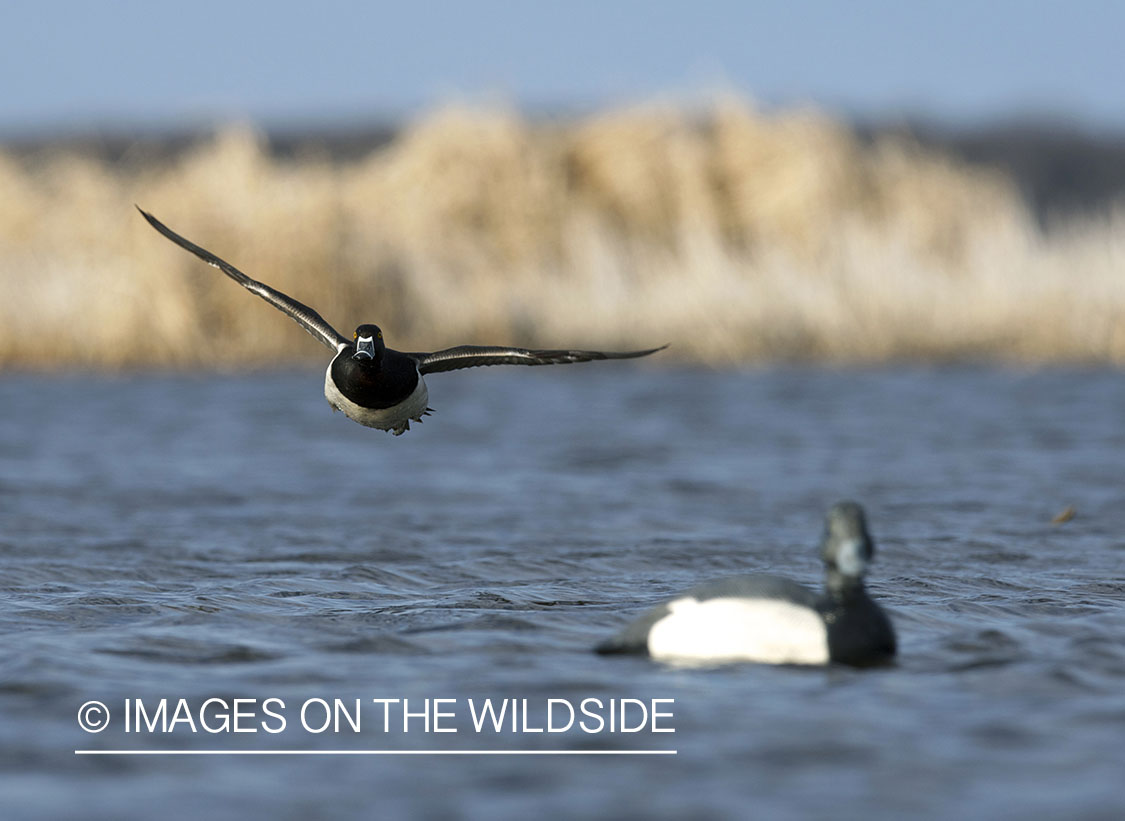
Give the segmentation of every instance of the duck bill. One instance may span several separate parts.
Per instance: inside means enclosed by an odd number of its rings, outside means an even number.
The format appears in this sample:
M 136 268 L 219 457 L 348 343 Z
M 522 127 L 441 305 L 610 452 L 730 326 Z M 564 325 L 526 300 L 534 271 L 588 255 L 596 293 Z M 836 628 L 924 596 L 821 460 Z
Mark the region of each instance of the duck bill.
M 373 360 L 375 357 L 375 348 L 374 339 L 370 337 L 359 337 L 356 342 L 356 352 L 354 356 L 357 359 L 364 359 Z
M 858 577 L 865 575 L 869 561 L 870 547 L 864 540 L 854 538 L 845 540 L 840 543 L 835 560 L 835 566 L 843 575 Z

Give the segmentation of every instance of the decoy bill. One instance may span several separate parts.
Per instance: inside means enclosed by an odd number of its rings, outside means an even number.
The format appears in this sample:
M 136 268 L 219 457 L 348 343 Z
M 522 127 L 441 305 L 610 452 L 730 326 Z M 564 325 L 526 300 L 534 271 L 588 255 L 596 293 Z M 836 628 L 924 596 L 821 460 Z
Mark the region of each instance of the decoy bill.
M 613 359 L 631 359 L 650 355 L 666 347 L 620 352 L 463 345 L 433 352 L 401 352 L 386 347 L 382 332 L 376 324 L 359 324 L 350 340 L 339 333 L 314 310 L 281 292 L 251 278 L 222 259 L 178 234 L 138 206 L 138 210 L 151 226 L 166 238 L 218 269 L 247 289 L 288 315 L 316 339 L 335 352 L 325 374 L 325 396 L 332 407 L 362 425 L 401 434 L 410 429 L 410 421 L 422 422 L 422 417 L 431 412 L 424 375 L 446 371 L 490 365 L 550 365 Z

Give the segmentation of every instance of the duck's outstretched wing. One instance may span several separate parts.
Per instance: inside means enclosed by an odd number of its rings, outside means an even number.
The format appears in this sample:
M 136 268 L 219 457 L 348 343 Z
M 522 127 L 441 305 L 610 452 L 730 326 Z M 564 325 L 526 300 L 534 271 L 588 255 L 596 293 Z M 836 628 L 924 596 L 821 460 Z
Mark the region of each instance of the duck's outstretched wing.
M 171 230 L 156 218 L 138 206 L 138 210 L 151 226 L 168 239 L 218 269 L 250 291 L 256 294 L 288 315 L 319 341 L 336 352 L 350 343 L 314 310 L 292 298 L 246 275 L 230 264 Z
M 499 365 L 523 365 L 532 366 L 577 363 L 598 360 L 639 358 L 665 349 L 665 345 L 654 349 L 622 352 L 613 352 L 570 350 L 543 350 L 498 346 L 459 346 L 430 353 L 407 353 L 417 362 L 421 375 L 473 367 Z

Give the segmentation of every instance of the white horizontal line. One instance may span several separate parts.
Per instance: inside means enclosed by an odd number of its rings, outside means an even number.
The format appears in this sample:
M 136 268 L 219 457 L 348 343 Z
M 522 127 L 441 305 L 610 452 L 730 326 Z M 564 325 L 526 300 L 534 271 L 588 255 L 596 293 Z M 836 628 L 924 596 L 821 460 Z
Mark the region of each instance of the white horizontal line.
M 547 755 L 675 755 L 679 752 L 673 749 L 619 750 L 350 750 L 304 750 L 286 749 L 272 750 L 268 749 L 256 750 L 116 750 L 74 750 L 75 755 L 118 755 L 141 756 L 172 755 L 392 755 L 505 755 L 524 756 Z

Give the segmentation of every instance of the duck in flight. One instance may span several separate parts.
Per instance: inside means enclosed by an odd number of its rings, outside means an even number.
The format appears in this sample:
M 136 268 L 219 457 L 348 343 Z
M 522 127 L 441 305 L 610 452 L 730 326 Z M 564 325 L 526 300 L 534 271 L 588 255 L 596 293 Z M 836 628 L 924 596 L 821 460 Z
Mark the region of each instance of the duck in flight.
M 400 435 L 409 429 L 411 421 L 421 422 L 423 416 L 430 413 L 425 375 L 464 368 L 507 364 L 533 366 L 643 357 L 668 347 L 622 352 L 570 350 L 544 350 L 499 346 L 459 346 L 434 352 L 401 352 L 386 347 L 380 327 L 367 323 L 358 325 L 351 341 L 340 334 L 314 310 L 281 292 L 251 278 L 220 258 L 171 230 L 156 218 L 138 207 L 141 214 L 153 228 L 168 239 L 221 271 L 247 289 L 287 314 L 315 338 L 335 352 L 325 374 L 325 396 L 332 407 L 362 425 L 387 431 Z

